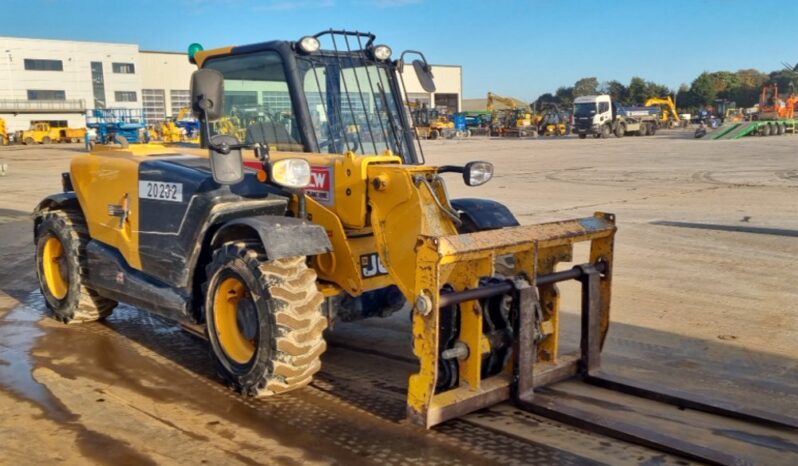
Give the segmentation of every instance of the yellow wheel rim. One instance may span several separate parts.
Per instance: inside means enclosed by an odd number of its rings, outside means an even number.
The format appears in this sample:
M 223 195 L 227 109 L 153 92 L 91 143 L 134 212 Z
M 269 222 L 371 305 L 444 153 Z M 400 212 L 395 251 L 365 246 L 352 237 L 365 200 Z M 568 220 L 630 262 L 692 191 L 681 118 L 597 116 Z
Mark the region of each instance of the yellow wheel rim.
M 214 322 L 218 339 L 223 350 L 229 358 L 240 364 L 245 364 L 251 360 L 255 352 L 255 342 L 246 338 L 239 327 L 238 320 L 239 304 L 241 300 L 249 297 L 250 291 L 243 282 L 236 278 L 231 277 L 224 279 L 217 289 L 214 298 Z
M 57 237 L 50 236 L 45 243 L 42 257 L 44 278 L 48 289 L 52 296 L 59 300 L 63 299 L 67 295 L 69 286 L 65 261 L 64 249 L 62 243 Z

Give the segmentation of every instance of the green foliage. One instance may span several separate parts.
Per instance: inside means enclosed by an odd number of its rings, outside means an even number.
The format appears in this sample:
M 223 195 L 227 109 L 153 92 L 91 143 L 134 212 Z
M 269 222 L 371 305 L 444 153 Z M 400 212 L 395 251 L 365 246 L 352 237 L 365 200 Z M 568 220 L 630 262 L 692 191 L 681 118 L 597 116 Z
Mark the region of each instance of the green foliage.
M 583 78 L 577 81 L 576 82 L 573 88 L 573 97 L 577 97 L 591 95 L 596 95 L 598 92 L 598 87 L 599 85 L 597 77 L 589 77 L 587 78 Z
M 736 103 L 737 107 L 750 107 L 758 103 L 762 86 L 777 83 L 781 94 L 788 94 L 798 92 L 798 71 L 786 69 L 769 73 L 763 73 L 755 69 L 743 69 L 735 72 L 726 71 L 704 72 L 694 79 L 690 85 L 683 84 L 676 94 L 676 104 L 680 111 L 693 112 L 702 108 L 716 105 L 716 99 L 725 99 Z M 673 95 L 673 91 L 666 86 L 634 76 L 627 86 L 615 80 L 599 83 L 596 77 L 587 77 L 576 81 L 573 87 L 561 87 L 553 95 L 548 93 L 541 96 L 537 102 L 553 102 L 565 106 L 571 105 L 574 97 L 602 93 L 608 94 L 616 101 L 626 105 L 641 105 L 649 98 Z

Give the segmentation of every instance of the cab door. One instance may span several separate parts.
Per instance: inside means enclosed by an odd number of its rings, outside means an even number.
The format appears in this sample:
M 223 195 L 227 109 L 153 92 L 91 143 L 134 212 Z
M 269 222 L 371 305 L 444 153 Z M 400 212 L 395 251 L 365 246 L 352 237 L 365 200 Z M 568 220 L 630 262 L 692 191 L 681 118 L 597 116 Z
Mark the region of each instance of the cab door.
M 138 245 L 139 237 L 139 196 L 138 175 L 141 158 L 128 153 L 100 154 L 96 153 L 77 157 L 72 162 L 70 172 L 71 180 L 87 223 L 90 235 L 93 239 L 117 249 L 129 266 L 141 271 L 141 263 Z

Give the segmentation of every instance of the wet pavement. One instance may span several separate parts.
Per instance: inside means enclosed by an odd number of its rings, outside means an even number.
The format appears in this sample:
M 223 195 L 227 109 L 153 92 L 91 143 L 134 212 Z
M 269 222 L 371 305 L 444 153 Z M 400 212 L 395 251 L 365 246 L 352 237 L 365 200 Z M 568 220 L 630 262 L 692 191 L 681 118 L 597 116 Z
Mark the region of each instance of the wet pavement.
M 321 372 L 309 387 L 276 398 L 245 398 L 221 384 L 205 343 L 166 321 L 122 305 L 106 322 L 66 326 L 49 318 L 35 286 L 28 214 L 37 200 L 58 187 L 58 178 L 72 153 L 52 148 L 9 152 L 10 175 L 0 180 L 0 420 L 0 463 L 138 464 L 686 464 L 685 460 L 574 428 L 503 404 L 446 423 L 426 432 L 404 421 L 407 376 L 414 371 L 407 314 L 335 326 Z M 442 164 L 483 157 L 488 146 L 497 163 L 497 178 L 477 195 L 506 201 L 525 223 L 587 215 L 594 210 L 614 211 L 619 217 L 612 325 L 603 361 L 615 373 L 798 417 L 798 317 L 795 313 L 798 239 L 789 235 L 757 234 L 753 231 L 797 231 L 795 137 L 714 145 L 687 141 L 661 142 L 628 138 L 600 142 L 584 155 L 580 141 L 473 141 L 430 144 L 428 159 Z M 784 460 L 768 464 L 798 464 L 796 445 L 790 437 L 750 438 Z M 564 348 L 575 347 L 578 320 L 569 312 L 564 313 Z M 729 228 L 680 228 L 667 222 L 709 225 Z M 471 188 L 450 187 L 454 196 L 472 195 Z M 756 167 L 745 167 L 750 153 L 757 153 Z M 575 303 L 566 299 L 564 309 L 575 309 Z

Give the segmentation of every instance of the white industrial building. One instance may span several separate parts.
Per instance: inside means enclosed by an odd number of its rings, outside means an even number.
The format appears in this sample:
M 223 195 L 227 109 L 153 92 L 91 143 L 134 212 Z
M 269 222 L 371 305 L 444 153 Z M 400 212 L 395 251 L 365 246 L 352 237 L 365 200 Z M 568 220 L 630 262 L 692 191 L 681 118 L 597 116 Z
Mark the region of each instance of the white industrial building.
M 84 127 L 86 111 L 96 108 L 119 108 L 142 109 L 147 121 L 154 122 L 177 116 L 181 108 L 189 104 L 189 78 L 196 66 L 189 63 L 185 53 L 141 51 L 137 44 L 130 44 L 6 37 L 0 36 L 0 118 L 5 119 L 8 131 L 12 132 L 29 128 L 32 123 L 43 121 L 59 126 Z M 449 65 L 432 65 L 437 89 L 433 94 L 425 92 L 416 78 L 411 66 L 406 67 L 405 83 L 409 101 L 423 102 L 433 107 L 445 107 L 450 112 L 460 112 L 462 97 L 462 67 Z

